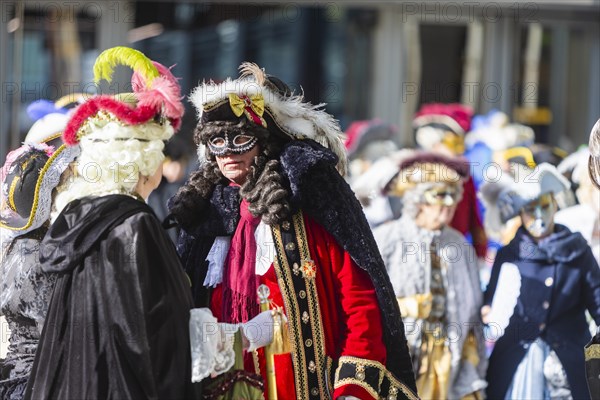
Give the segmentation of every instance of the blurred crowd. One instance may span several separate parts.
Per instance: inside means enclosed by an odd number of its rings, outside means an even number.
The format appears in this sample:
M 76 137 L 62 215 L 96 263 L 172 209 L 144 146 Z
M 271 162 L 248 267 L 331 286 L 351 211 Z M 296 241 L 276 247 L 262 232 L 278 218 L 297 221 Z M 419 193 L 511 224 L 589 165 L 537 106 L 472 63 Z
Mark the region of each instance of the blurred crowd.
M 509 116 L 499 110 L 476 116 L 470 108 L 459 104 L 424 104 L 413 118 L 415 148 L 401 147 L 397 128 L 381 120 L 356 121 L 347 128 L 344 136 L 349 169 L 346 179 L 362 205 L 390 279 L 403 318 L 419 395 L 426 399 L 479 399 L 486 393 L 489 398 L 588 399 L 584 348 L 596 331 L 600 317 L 600 193 L 589 173 L 590 150 L 584 145 L 570 154 L 559 148 L 536 142 L 533 128 L 510 121 Z M 85 94 L 73 94 L 54 102 L 39 100 L 29 106 L 28 113 L 35 122 L 24 141 L 36 144 L 40 165 L 45 164 L 64 130 L 75 106 L 85 101 Z M 166 204 L 199 165 L 184 141 L 175 138 L 166 146 L 159 186 L 147 200 L 161 221 L 168 217 Z M 19 200 L 31 208 L 32 198 L 15 199 L 4 202 L 17 201 L 5 225 L 24 231 L 36 217 L 29 210 L 19 217 Z M 12 193 L 17 180 L 8 169 L 2 171 L 3 192 Z M 63 182 L 57 181 L 77 154 L 60 153 L 65 159 L 54 183 L 59 189 Z M 10 153 L 7 166 L 23 154 Z M 35 178 L 28 193 L 37 193 Z M 593 129 L 600 138 L 600 120 Z M 36 166 L 37 158 L 23 170 Z M 173 229 L 170 238 L 177 241 Z
M 583 347 L 597 328 L 600 316 L 600 190 L 593 185 L 588 169 L 590 153 L 586 144 L 570 154 L 559 148 L 535 142 L 534 129 L 511 121 L 505 113 L 495 110 L 483 115 L 474 115 L 471 109 L 459 104 L 424 104 L 412 120 L 416 148 L 401 148 L 395 127 L 380 120 L 357 121 L 348 127 L 346 143 L 350 165 L 349 181 L 363 206 L 385 262 L 405 321 L 420 396 L 424 398 L 464 398 L 466 394 L 486 391 L 489 397 L 510 399 L 525 398 L 582 398 L 586 396 Z M 480 321 L 486 325 L 483 332 L 466 328 Z M 593 129 L 600 129 L 600 120 Z

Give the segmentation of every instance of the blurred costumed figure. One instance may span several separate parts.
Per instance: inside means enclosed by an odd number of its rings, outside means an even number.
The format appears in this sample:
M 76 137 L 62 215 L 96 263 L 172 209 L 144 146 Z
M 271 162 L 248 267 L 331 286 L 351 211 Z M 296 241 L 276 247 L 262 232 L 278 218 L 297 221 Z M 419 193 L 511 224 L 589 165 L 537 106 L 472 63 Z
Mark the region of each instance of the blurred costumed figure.
M 416 115 L 413 121 L 416 142 L 420 148 L 449 156 L 463 157 L 465 149 L 464 138 L 470 127 L 473 114 L 471 108 L 457 104 L 446 104 L 433 103 L 423 105 Z M 457 206 L 457 210 L 450 225 L 464 235 L 470 237 L 477 255 L 481 259 L 485 258 L 487 251 L 487 238 L 481 220 L 477 199 L 477 194 L 473 180 L 470 176 L 462 183 L 464 184 L 462 199 Z
M 413 327 L 407 334 L 413 360 L 419 395 L 426 399 L 452 399 L 479 398 L 486 386 L 485 377 L 486 360 L 480 311 L 482 303 L 482 295 L 477 266 L 477 258 L 473 248 L 465 239 L 462 234 L 449 226 L 463 194 L 463 182 L 468 179 L 469 167 L 464 160 L 427 152 L 420 152 L 402 161 L 399 172 L 388 185 L 389 194 L 403 196 L 403 212 L 399 219 L 376 228 L 374 234 L 383 258 L 405 321 Z
M 59 126 L 49 124 L 45 135 L 41 131 L 36 138 L 40 143 L 28 143 L 9 153 L 0 174 L 2 187 L 0 213 L 0 233 L 2 237 L 2 255 L 0 267 L 0 315 L 5 315 L 10 331 L 9 345 L 6 359 L 0 361 L 0 399 L 22 399 L 33 364 L 38 343 L 43 328 L 48 306 L 56 277 L 42 272 L 39 261 L 40 242 L 48 229 L 53 203 L 53 192 L 57 189 L 71 162 L 77 155 L 78 149 L 61 146 L 57 149 L 44 143 L 52 136 L 54 128 L 63 129 L 65 125 Z
M 396 198 L 383 196 L 380 190 L 375 190 L 376 186 L 374 182 L 379 174 L 389 170 L 389 168 L 381 168 L 377 164 L 381 159 L 385 158 L 398 151 L 399 147 L 397 130 L 393 126 L 377 119 L 372 120 L 358 121 L 352 123 L 346 131 L 345 145 L 347 152 L 349 167 L 349 181 L 352 188 L 362 205 L 366 217 L 371 227 L 375 226 L 392 219 L 401 212 L 401 202 Z M 365 184 L 368 185 L 368 189 L 364 191 Z
M 377 398 L 416 398 L 414 376 L 399 309 L 388 277 L 360 205 L 341 174 L 347 168 L 339 123 L 318 106 L 307 103 L 278 78 L 268 75 L 255 64 L 242 64 L 240 78 L 219 83 L 205 83 L 195 89 L 190 98 L 198 110 L 199 121 L 195 135 L 196 144 L 206 146 L 205 161 L 170 203 L 171 214 L 182 228 L 178 249 L 191 279 L 197 307 L 209 307 L 219 321 L 234 323 L 246 322 L 258 314 L 257 287 L 268 285 L 273 306 L 283 309 L 288 322 L 289 348 L 274 356 L 276 383 L 267 379 L 267 391 L 275 387 L 279 399 Z M 245 353 L 245 371 L 265 375 L 265 351 Z
M 56 283 L 25 398 L 157 398 L 186 399 L 195 397 L 191 380 L 191 363 L 188 321 L 192 300 L 189 290 L 189 282 L 181 268 L 175 248 L 152 211 L 144 201 L 160 180 L 164 144 L 179 126 L 183 111 L 179 86 L 169 69 L 148 59 L 138 51 L 123 47 L 117 47 L 101 52 L 94 66 L 95 79 L 111 80 L 114 66 L 127 65 L 134 69 L 132 80 L 133 92 L 114 96 L 100 95 L 90 97 L 72 113 L 63 135 L 65 144 L 81 148 L 73 179 L 55 199 L 58 215 L 41 243 L 40 260 L 44 272 L 57 274 Z
M 559 210 L 555 217 L 555 222 L 559 224 L 567 226 L 572 232 L 580 232 L 586 240 L 592 249 L 596 261 L 600 263 L 600 190 L 594 186 L 588 171 L 588 165 L 590 154 L 588 147 L 584 147 L 566 158 L 559 164 L 557 170 L 570 179 L 572 189 L 574 189 L 578 204 Z
M 24 141 L 26 143 L 44 143 L 56 149 L 57 149 L 63 144 L 62 137 L 63 132 L 69 120 L 69 114 L 73 112 L 72 106 L 81 104 L 87 95 L 83 93 L 71 93 L 60 98 L 55 102 L 44 100 L 37 100 L 31 103 L 27 108 L 27 115 L 34 121 L 27 134 Z
M 467 148 L 465 155 L 471 164 L 475 186 L 477 190 L 487 181 L 494 181 L 501 178 L 501 174 L 513 175 L 517 165 L 533 168 L 542 163 L 549 163 L 556 166 L 564 159 L 567 153 L 562 149 L 544 144 L 535 143 L 535 134 L 533 128 L 517 123 L 510 123 L 508 116 L 504 113 L 493 109 L 488 114 L 475 116 L 472 122 L 472 130 L 466 135 L 465 142 Z M 501 230 L 492 230 L 484 223 L 488 236 L 490 248 L 497 249 L 509 243 L 514 236 L 520 224 L 520 219 L 516 218 L 503 225 Z M 561 208 L 570 206 L 574 204 L 574 197 L 567 191 L 556 196 L 556 200 Z M 485 221 L 485 205 L 479 202 L 481 213 Z
M 471 131 L 465 135 L 465 156 L 469 161 L 476 190 L 479 191 L 482 185 L 487 181 L 495 181 L 503 176 L 512 174 L 510 159 L 514 157 L 519 160 L 523 159 L 526 165 L 535 165 L 532 154 L 528 147 L 533 145 L 535 138 L 533 129 L 524 125 L 510 122 L 508 117 L 505 113 L 493 110 L 484 115 L 477 115 L 472 120 Z M 490 230 L 488 225 L 484 222 L 484 226 L 489 243 L 490 249 L 495 250 L 508 243 L 514 236 L 519 223 L 516 219 L 501 227 L 503 229 Z M 485 222 L 485 206 L 478 198 L 478 204 L 482 218 Z M 522 153 L 526 153 L 524 157 L 518 158 Z M 514 151 L 515 147 L 524 151 Z
M 600 327 L 598 327 L 596 334 L 592 339 L 585 347 L 586 376 L 591 397 L 595 400 L 600 399 Z M 589 142 L 589 154 L 588 167 L 589 177 L 596 189 L 596 196 L 600 188 L 600 121 L 599 119 L 591 130 Z
M 497 341 L 490 357 L 487 377 L 489 384 L 487 393 L 489 398 L 534 398 L 539 399 L 562 398 L 589 398 L 585 380 L 583 346 L 591 339 L 584 311 L 589 311 L 597 324 L 600 320 L 600 270 L 586 241 L 580 233 L 573 233 L 567 227 L 554 223 L 557 204 L 554 196 L 568 189 L 568 182 L 551 164 L 542 163 L 534 170 L 518 165 L 513 178 L 485 184 L 482 189 L 487 208 L 486 216 L 490 222 L 503 223 L 519 215 L 522 223 L 513 240 L 498 251 L 485 295 L 485 305 L 482 310 L 484 321 L 502 335 Z

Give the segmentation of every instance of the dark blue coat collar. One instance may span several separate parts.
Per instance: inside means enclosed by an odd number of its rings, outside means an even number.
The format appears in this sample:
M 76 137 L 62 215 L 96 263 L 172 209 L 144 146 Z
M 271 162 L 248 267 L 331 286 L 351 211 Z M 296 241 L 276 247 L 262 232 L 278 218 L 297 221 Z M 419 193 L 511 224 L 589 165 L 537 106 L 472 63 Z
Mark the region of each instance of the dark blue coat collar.
M 587 242 L 579 232 L 572 232 L 565 226 L 556 224 L 554 233 L 537 243 L 524 228 L 520 227 L 510 245 L 516 250 L 520 259 L 528 260 L 567 263 L 571 262 L 584 254 L 588 246 Z

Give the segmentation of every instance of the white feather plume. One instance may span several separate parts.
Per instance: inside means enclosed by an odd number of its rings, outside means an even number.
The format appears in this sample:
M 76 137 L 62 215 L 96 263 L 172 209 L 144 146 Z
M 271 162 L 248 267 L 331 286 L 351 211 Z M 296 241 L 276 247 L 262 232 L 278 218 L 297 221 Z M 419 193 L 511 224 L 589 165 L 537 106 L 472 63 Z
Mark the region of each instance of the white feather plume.
M 236 80 L 229 79 L 219 84 L 212 82 L 204 82 L 193 90 L 189 98 L 197 110 L 198 119 L 201 118 L 205 108 L 227 101 L 229 94 L 248 95 L 262 94 L 265 101 L 265 112 L 269 114 L 281 130 L 291 138 L 299 140 L 309 138 L 332 150 L 340 158 L 337 167 L 341 174 L 345 174 L 347 167 L 346 153 L 343 141 L 343 134 L 337 120 L 323 109 L 324 103 L 315 105 L 305 102 L 302 95 L 284 97 L 273 91 L 269 87 L 261 85 L 253 79 L 244 77 Z

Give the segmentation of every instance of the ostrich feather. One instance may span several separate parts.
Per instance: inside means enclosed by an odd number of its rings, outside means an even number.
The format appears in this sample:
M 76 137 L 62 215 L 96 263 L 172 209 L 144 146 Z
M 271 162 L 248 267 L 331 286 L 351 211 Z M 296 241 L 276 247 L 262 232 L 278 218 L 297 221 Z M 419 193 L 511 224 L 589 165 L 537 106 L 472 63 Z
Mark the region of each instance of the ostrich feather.
M 147 87 L 149 86 L 155 78 L 159 76 L 159 72 L 151 60 L 140 51 L 126 47 L 118 46 L 103 51 L 97 58 L 93 68 L 94 74 L 94 79 L 96 83 L 104 79 L 109 82 L 111 82 L 115 66 L 120 65 L 126 65 L 142 76 Z
M 245 62 L 240 65 L 239 69 L 240 73 L 240 79 L 250 77 L 254 77 L 256 82 L 260 85 L 263 86 L 266 80 L 266 75 L 264 70 L 260 68 L 257 64 L 249 62 Z
M 136 71 L 132 77 L 132 86 L 138 100 L 138 104 L 151 106 L 157 109 L 164 107 L 164 114 L 169 118 L 173 120 L 180 120 L 184 112 L 181 93 L 177 78 L 171 73 L 170 69 L 157 62 L 153 62 L 153 64 L 159 72 L 160 76 L 154 79 L 148 90 L 143 76 Z M 173 127 L 177 130 L 177 125 Z

